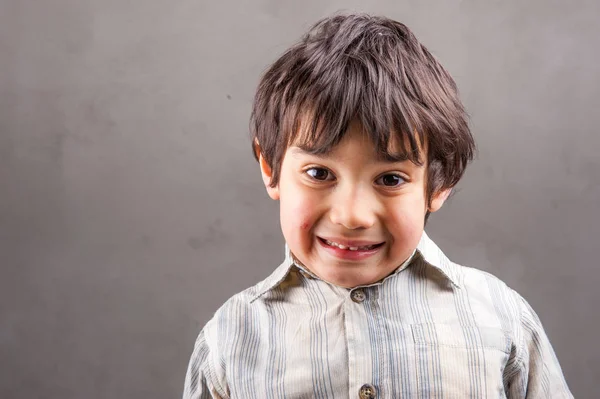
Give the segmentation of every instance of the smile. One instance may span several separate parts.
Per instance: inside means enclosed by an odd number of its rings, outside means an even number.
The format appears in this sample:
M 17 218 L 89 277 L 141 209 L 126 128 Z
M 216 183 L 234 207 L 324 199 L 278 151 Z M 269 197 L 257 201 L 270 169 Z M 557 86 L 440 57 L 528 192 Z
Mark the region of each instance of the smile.
M 362 246 L 354 246 L 356 247 L 345 246 L 341 244 L 331 241 L 324 239 L 322 240 L 328 245 L 337 247 L 343 250 L 358 251 L 370 250 L 375 248 L 376 247 L 381 244 L 377 244 Z
M 332 255 L 337 258 L 352 261 L 358 261 L 366 259 L 378 253 L 385 243 L 386 242 L 375 243 L 364 241 L 346 241 L 342 244 L 332 239 L 326 239 L 318 236 L 318 241 L 325 250 Z

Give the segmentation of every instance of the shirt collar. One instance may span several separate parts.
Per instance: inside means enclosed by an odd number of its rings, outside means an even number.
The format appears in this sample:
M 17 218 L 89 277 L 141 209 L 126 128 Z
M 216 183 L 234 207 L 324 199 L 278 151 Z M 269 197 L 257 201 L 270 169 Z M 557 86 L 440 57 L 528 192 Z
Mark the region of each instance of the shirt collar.
M 440 271 L 456 288 L 461 288 L 462 284 L 459 278 L 459 269 L 457 265 L 450 261 L 440 248 L 431 240 L 424 231 L 416 250 L 419 252 L 426 263 Z
M 455 287 L 460 288 L 461 286 L 458 276 L 457 270 L 457 266 L 452 263 L 441 250 L 428 236 L 424 231 L 415 252 L 418 252 L 426 263 L 440 271 Z M 314 277 L 312 273 L 296 263 L 287 244 L 285 246 L 285 259 L 275 270 L 271 275 L 257 285 L 255 293 L 250 300 L 252 302 L 267 292 L 279 285 L 287 276 L 292 269 L 295 268 Z M 393 274 L 396 274 L 407 266 L 406 261 L 401 268 L 400 266 Z M 414 259 L 414 253 L 409 260 Z
M 250 302 L 253 302 L 267 292 L 279 285 L 287 276 L 294 265 L 295 265 L 294 260 L 286 242 L 285 249 L 285 258 L 283 262 L 275 270 L 271 275 L 262 281 L 258 284 L 254 295 L 251 298 Z

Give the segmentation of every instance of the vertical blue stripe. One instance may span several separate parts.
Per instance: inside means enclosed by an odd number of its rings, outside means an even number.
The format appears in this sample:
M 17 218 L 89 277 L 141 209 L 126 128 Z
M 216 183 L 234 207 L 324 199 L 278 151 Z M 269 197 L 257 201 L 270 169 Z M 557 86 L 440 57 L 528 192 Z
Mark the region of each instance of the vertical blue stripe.
M 243 368 L 243 386 L 244 398 L 257 398 L 256 385 L 254 378 L 256 377 L 255 370 L 259 337 L 258 333 L 260 330 L 258 323 L 258 319 L 255 307 L 251 306 L 244 309 L 244 332 L 245 330 L 244 338 L 240 352 L 240 359 L 242 360 Z
M 403 324 L 404 315 L 401 314 L 400 304 L 406 301 L 407 292 L 400 286 L 400 282 L 407 281 L 398 277 L 400 276 L 395 276 L 389 283 L 386 290 L 389 294 L 385 294 L 387 299 L 389 295 L 389 300 L 384 300 L 390 310 L 390 317 L 394 324 L 391 336 L 393 340 L 399 347 L 396 351 L 398 354 L 397 358 L 393 359 L 394 363 L 399 363 L 400 368 L 398 377 L 400 378 L 400 386 L 402 390 L 402 397 L 407 397 L 412 391 L 411 385 L 412 383 L 410 376 L 411 371 L 415 372 L 413 366 L 409 361 L 410 358 L 407 345 L 407 339 L 409 339 L 403 329 Z M 395 387 L 396 375 L 391 378 Z M 392 392 L 397 392 L 397 387 Z
M 324 326 L 325 338 L 324 336 L 325 342 L 325 358 L 326 362 L 327 378 L 329 390 L 328 394 L 330 393 L 332 398 L 335 394 L 332 384 L 331 372 L 331 368 L 329 365 L 329 339 L 327 327 L 326 312 L 327 314 L 327 299 L 324 294 L 322 290 L 322 285 L 316 285 L 319 291 L 322 300 L 325 307 L 325 312 L 323 320 Z
M 420 281 L 422 277 L 418 271 L 421 267 L 422 261 L 421 261 L 412 266 L 412 273 L 408 276 L 409 286 L 409 298 L 413 315 L 413 323 L 417 322 L 418 323 L 424 319 L 418 299 L 420 290 L 419 291 Z M 417 382 L 417 386 L 422 390 L 418 393 L 423 397 L 428 397 L 427 392 L 422 386 L 431 387 L 426 359 L 424 358 L 422 348 L 416 347 L 415 350 L 415 355 L 417 358 L 417 367 L 418 371 Z
M 286 345 L 285 328 L 287 321 L 287 316 L 282 304 L 284 297 L 284 293 L 280 287 L 273 290 L 272 299 L 268 303 L 266 307 L 268 316 L 268 327 L 269 339 L 268 343 L 267 372 L 265 373 L 264 386 L 268 399 L 285 398 L 285 357 Z
M 381 344 L 382 339 L 386 339 L 381 334 L 381 329 L 378 322 L 379 316 L 378 317 L 377 290 L 377 286 L 368 289 L 364 289 L 364 291 L 367 296 L 366 300 L 362 303 L 366 311 L 367 318 L 366 323 L 368 328 L 371 353 L 372 372 L 373 378 L 371 382 L 376 387 L 381 386 L 381 380 L 386 381 L 387 380 L 386 376 L 382 376 L 384 357 Z
M 313 389 L 313 395 L 317 398 L 328 398 L 333 396 L 333 390 L 331 387 L 331 396 L 329 392 L 331 386 L 331 380 L 328 381 L 329 369 L 328 351 L 323 350 L 328 348 L 327 338 L 328 339 L 326 322 L 327 304 L 321 291 L 317 292 L 312 280 L 304 278 L 304 284 L 308 302 L 311 308 L 310 329 L 310 347 Z
M 435 320 L 433 316 L 429 302 L 428 295 L 433 291 L 429 287 L 429 280 L 427 276 L 428 269 L 424 263 L 420 263 L 418 269 L 418 274 L 422 276 L 423 286 L 423 293 L 421 305 L 424 310 L 424 314 L 427 327 L 428 335 L 433 343 L 435 344 L 432 356 L 432 370 L 434 383 L 433 385 L 434 397 L 439 398 L 443 398 L 443 388 L 441 368 L 441 355 L 437 345 L 438 343 L 438 335 L 435 326 Z
M 399 321 L 398 314 L 391 309 L 398 299 L 397 296 L 398 292 L 392 288 L 397 288 L 397 279 L 394 279 L 386 285 L 381 285 L 379 289 L 383 298 L 381 301 L 382 307 L 382 316 L 385 333 L 383 337 L 387 347 L 387 362 L 389 365 L 389 373 L 385 377 L 389 383 L 390 394 L 394 394 L 398 391 L 397 382 L 397 378 L 401 377 L 401 373 L 398 372 L 398 363 L 403 358 L 407 351 L 400 351 L 400 359 L 397 355 L 398 351 L 394 348 L 393 343 L 402 345 L 401 341 L 398 335 L 398 327 L 394 321 Z
M 455 302 L 460 323 L 462 327 L 462 332 L 467 344 L 468 359 L 470 372 L 469 372 L 471 388 L 471 394 L 477 397 L 482 397 L 480 381 L 483 379 L 485 385 L 485 378 L 479 378 L 486 375 L 485 364 L 485 351 L 483 347 L 481 336 L 477 327 L 470 304 L 469 296 L 467 290 L 458 290 L 455 296 Z M 479 364 L 481 359 L 483 359 L 483 364 Z

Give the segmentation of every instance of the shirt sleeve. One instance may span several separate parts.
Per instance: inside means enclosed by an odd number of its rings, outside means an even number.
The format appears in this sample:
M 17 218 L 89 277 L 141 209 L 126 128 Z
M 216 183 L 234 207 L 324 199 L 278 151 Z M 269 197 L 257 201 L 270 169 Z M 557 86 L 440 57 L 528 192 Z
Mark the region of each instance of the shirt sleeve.
M 187 371 L 184 384 L 183 399 L 220 399 L 228 397 L 221 388 L 215 385 L 215 374 L 211 367 L 212 360 L 211 358 L 214 354 L 215 350 L 209 346 L 207 338 L 207 326 L 199 334 L 195 343 Z
M 515 329 L 516 348 L 513 359 L 510 359 L 505 371 L 506 392 L 508 399 L 525 398 L 573 398 L 565 380 L 557 358 L 538 316 L 525 299 L 515 292 L 517 299 L 517 304 L 520 308 L 520 322 Z

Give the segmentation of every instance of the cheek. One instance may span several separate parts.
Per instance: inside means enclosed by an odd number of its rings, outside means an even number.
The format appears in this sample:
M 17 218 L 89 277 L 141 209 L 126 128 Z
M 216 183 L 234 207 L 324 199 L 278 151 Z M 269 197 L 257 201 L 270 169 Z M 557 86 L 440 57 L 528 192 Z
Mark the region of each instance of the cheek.
M 390 230 L 392 230 L 392 234 L 399 236 L 403 238 L 409 237 L 417 233 L 421 228 L 422 230 L 423 223 L 421 220 L 421 216 L 416 213 L 405 213 L 400 211 L 396 211 L 392 216 L 393 219 L 390 224 Z
M 319 218 L 319 201 L 307 195 L 294 195 L 281 200 L 280 206 L 281 206 L 282 229 L 289 238 L 298 238 L 310 232 Z
M 424 226 L 424 220 L 425 214 L 423 201 L 418 199 L 405 202 L 392 207 L 388 210 L 388 229 L 395 239 L 408 243 L 418 242 L 422 233 Z

